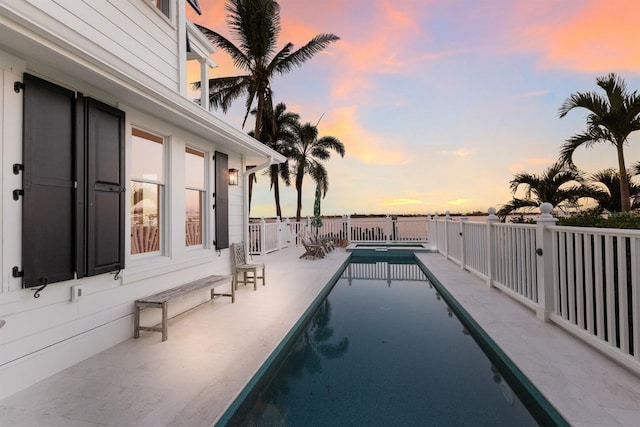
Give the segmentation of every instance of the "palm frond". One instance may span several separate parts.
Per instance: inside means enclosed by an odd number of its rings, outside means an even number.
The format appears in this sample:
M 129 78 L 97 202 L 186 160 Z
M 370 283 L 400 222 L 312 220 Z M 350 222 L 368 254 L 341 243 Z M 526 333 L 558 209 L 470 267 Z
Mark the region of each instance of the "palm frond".
M 201 25 L 195 24 L 206 37 L 218 48 L 225 51 L 231 56 L 234 66 L 240 69 L 247 70 L 251 70 L 251 61 L 242 51 L 226 38 L 218 33 Z
M 279 73 L 285 73 L 289 71 L 294 67 L 299 67 L 316 54 L 325 49 L 330 44 L 339 40 L 340 38 L 334 34 L 326 33 L 316 35 L 316 36 L 304 46 L 292 53 L 285 59 L 281 60 L 275 67 L 275 71 Z

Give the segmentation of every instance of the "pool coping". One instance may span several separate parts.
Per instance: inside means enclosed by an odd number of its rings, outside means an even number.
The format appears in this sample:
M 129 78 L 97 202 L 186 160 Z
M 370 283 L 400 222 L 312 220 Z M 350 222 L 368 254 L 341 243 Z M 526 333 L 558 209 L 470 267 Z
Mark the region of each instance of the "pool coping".
M 228 407 L 214 425 L 219 427 L 239 425 L 237 418 L 246 413 L 249 405 L 252 401 L 251 396 L 262 392 L 263 387 L 269 378 L 268 374 L 273 372 L 278 369 L 283 361 L 283 356 L 294 345 L 298 336 L 304 331 L 303 327 L 315 313 L 320 305 L 336 284 L 342 273 L 350 261 L 351 256 L 349 255 L 327 282 L 327 283 L 296 322 L 290 329 L 238 395 Z
M 571 426 L 560 413 L 528 378 L 522 371 L 463 307 L 438 279 L 418 257 L 414 256 L 416 262 L 469 333 L 492 363 L 496 366 L 511 388 L 540 425 L 549 426 Z
M 475 341 L 492 363 L 496 366 L 511 388 L 523 403 L 532 416 L 540 425 L 551 426 L 571 426 L 560 413 L 473 318 L 419 258 L 413 252 L 434 252 L 433 250 L 413 251 L 405 249 L 397 249 L 396 257 L 406 259 L 411 258 L 425 274 Z M 277 370 L 283 362 L 283 356 L 295 343 L 298 336 L 304 331 L 303 327 L 314 314 L 322 302 L 331 291 L 347 266 L 352 260 L 354 253 L 363 251 L 362 255 L 373 258 L 389 256 L 391 251 L 372 251 L 368 248 L 351 252 L 313 301 L 287 333 L 214 425 L 218 427 L 240 425 L 240 422 L 247 413 L 253 401 L 252 395 L 259 395 L 270 378 L 269 374 Z

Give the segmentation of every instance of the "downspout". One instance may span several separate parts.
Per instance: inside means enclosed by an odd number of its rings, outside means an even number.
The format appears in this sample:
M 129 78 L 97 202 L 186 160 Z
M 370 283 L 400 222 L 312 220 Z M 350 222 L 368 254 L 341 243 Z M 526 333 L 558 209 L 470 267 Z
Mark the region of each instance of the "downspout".
M 243 176 L 244 194 L 244 201 L 243 208 L 244 212 L 243 219 L 244 224 L 243 239 L 245 243 L 245 247 L 249 248 L 249 190 L 249 179 L 250 175 L 268 167 L 274 164 L 274 160 L 272 156 L 268 156 L 267 162 L 254 167 L 245 171 Z

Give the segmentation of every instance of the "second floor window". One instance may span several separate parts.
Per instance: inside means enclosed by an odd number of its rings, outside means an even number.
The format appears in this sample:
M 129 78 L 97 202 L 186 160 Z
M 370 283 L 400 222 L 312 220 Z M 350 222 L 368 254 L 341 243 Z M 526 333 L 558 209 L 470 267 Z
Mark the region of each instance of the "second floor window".
M 151 4 L 159 9 L 165 16 L 170 17 L 170 1 L 168 0 L 148 0 Z
M 162 235 L 162 223 L 164 192 L 164 141 L 162 137 L 137 129 L 132 130 L 132 167 L 131 190 L 131 254 L 160 252 Z
M 186 246 L 199 246 L 203 245 L 204 224 L 203 209 L 206 191 L 205 184 L 205 157 L 204 153 L 187 147 L 185 155 L 185 237 L 185 242 Z

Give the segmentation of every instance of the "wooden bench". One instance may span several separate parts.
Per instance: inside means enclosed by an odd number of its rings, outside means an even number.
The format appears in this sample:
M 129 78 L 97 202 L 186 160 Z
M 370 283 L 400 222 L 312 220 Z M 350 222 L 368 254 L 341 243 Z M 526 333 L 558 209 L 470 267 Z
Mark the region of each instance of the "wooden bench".
M 211 288 L 211 299 L 221 296 L 230 297 L 232 303 L 235 302 L 235 285 L 231 276 L 225 275 L 211 275 L 149 296 L 135 301 L 134 308 L 134 338 L 138 338 L 140 330 L 162 332 L 162 341 L 167 341 L 168 317 L 168 306 L 169 302 L 175 301 L 193 292 L 207 288 Z M 140 312 L 142 308 L 162 308 L 162 320 L 160 324 L 151 327 L 145 326 L 140 326 Z M 215 293 L 215 287 L 223 284 L 228 281 L 231 283 L 231 293 Z

